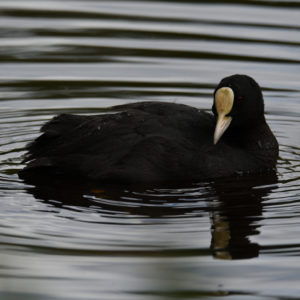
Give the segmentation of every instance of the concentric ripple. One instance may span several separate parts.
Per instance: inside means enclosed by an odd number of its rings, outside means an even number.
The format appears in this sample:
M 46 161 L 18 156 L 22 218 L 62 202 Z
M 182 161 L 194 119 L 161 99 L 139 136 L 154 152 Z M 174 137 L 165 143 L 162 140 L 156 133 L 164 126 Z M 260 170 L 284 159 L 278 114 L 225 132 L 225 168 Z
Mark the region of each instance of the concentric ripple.
M 299 1 L 57 1 L 16 1 L 0 1 L 0 249 L 0 299 L 85 299 L 215 299 L 221 296 L 231 299 L 299 299 L 300 211 L 300 87 L 299 57 L 300 37 Z M 254 77 L 262 86 L 265 99 L 266 117 L 280 144 L 280 155 L 276 172 L 262 176 L 237 177 L 189 184 L 116 186 L 112 185 L 95 185 L 67 182 L 45 182 L 39 185 L 31 185 L 21 181 L 16 173 L 23 167 L 24 146 L 38 136 L 41 125 L 58 113 L 95 114 L 104 112 L 112 105 L 138 101 L 165 101 L 183 103 L 207 110 L 211 109 L 213 89 L 220 79 L 232 73 L 246 73 Z

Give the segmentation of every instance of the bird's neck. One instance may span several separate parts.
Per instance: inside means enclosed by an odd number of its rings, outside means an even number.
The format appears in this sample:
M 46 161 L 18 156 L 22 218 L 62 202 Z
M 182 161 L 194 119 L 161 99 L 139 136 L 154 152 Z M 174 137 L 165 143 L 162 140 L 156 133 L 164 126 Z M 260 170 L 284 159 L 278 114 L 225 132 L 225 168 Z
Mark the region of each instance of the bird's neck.
M 232 143 L 237 147 L 244 149 L 258 160 L 267 165 L 275 165 L 278 155 L 278 144 L 276 139 L 269 127 L 264 117 L 263 119 L 251 124 L 251 126 L 247 126 L 238 128 L 231 128 L 231 132 L 228 132 L 227 138 L 231 138 L 230 143 Z

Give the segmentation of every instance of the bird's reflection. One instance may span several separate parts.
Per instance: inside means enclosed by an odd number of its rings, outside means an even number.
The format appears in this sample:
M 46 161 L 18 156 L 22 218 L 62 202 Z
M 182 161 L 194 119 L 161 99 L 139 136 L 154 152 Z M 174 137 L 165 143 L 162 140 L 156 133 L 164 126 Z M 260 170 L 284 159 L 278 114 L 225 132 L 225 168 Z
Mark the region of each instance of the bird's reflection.
M 251 241 L 251 236 L 259 234 L 261 224 L 260 220 L 263 219 L 263 201 L 272 190 L 276 189 L 277 177 L 275 172 L 269 174 L 221 179 L 206 183 L 185 185 L 178 188 L 178 184 L 159 185 L 139 185 L 123 186 L 109 185 L 101 186 L 89 183 L 75 182 L 71 180 L 36 178 L 26 178 L 25 182 L 33 186 L 27 189 L 36 198 L 59 207 L 88 207 L 99 208 L 99 212 L 108 211 L 112 214 L 125 213 L 133 215 L 139 215 L 156 218 L 163 218 L 167 216 L 179 216 L 196 214 L 201 218 L 201 213 L 209 212 L 211 221 L 211 232 L 212 236 L 210 248 L 214 257 L 221 259 L 237 259 L 257 257 L 259 253 L 260 247 L 257 243 Z
M 242 177 L 235 180 L 221 180 L 214 183 L 214 187 L 218 200 L 215 210 L 211 213 L 212 233 L 212 237 L 211 248 L 215 257 L 226 259 L 238 259 L 255 257 L 259 255 L 259 246 L 256 242 L 251 242 L 251 236 L 259 234 L 259 228 L 261 224 L 260 220 L 263 220 L 263 200 L 272 190 L 276 189 L 277 177 L 275 173 L 266 174 L 259 176 L 252 176 Z

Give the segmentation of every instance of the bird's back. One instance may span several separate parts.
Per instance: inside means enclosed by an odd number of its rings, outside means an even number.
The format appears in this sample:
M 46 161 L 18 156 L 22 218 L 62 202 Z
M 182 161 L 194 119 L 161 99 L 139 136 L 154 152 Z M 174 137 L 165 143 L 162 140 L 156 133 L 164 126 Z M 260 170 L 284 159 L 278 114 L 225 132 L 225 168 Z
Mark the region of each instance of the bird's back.
M 50 171 L 58 175 L 69 175 L 88 178 L 92 180 L 122 182 L 182 180 L 196 175 L 188 173 L 193 172 L 193 166 L 201 147 L 207 147 L 208 142 L 212 145 L 212 135 L 214 124 L 213 117 L 209 114 L 188 106 L 177 104 L 165 103 L 143 102 L 114 107 L 112 113 L 92 116 L 81 116 L 65 114 L 55 117 L 42 127 L 42 135 L 27 147 L 28 153 L 26 160 L 30 162 L 22 173 L 39 171 L 46 173 Z

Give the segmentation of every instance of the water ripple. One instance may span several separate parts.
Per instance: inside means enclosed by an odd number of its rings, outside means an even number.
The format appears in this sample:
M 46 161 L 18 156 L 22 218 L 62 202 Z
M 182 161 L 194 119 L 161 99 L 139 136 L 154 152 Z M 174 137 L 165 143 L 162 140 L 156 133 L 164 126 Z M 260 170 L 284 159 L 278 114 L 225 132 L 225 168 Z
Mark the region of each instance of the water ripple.
M 99 299 L 143 299 L 174 298 L 183 299 L 224 296 L 257 300 L 274 298 L 299 299 L 299 257 L 300 177 L 299 36 L 299 1 L 125 1 L 11 1 L 1 0 L 0 5 L 0 105 L 0 278 L 0 299 Z M 40 185 L 25 183 L 18 178 L 17 173 L 23 166 L 24 146 L 38 136 L 41 125 L 58 113 L 94 114 L 106 113 L 111 105 L 147 100 L 183 103 L 205 110 L 211 110 L 213 90 L 221 78 L 234 73 L 248 73 L 262 85 L 265 101 L 267 120 L 279 141 L 280 153 L 276 172 L 262 177 L 239 177 L 186 185 L 148 186 L 112 186 L 81 184 L 69 182 L 44 182 Z

